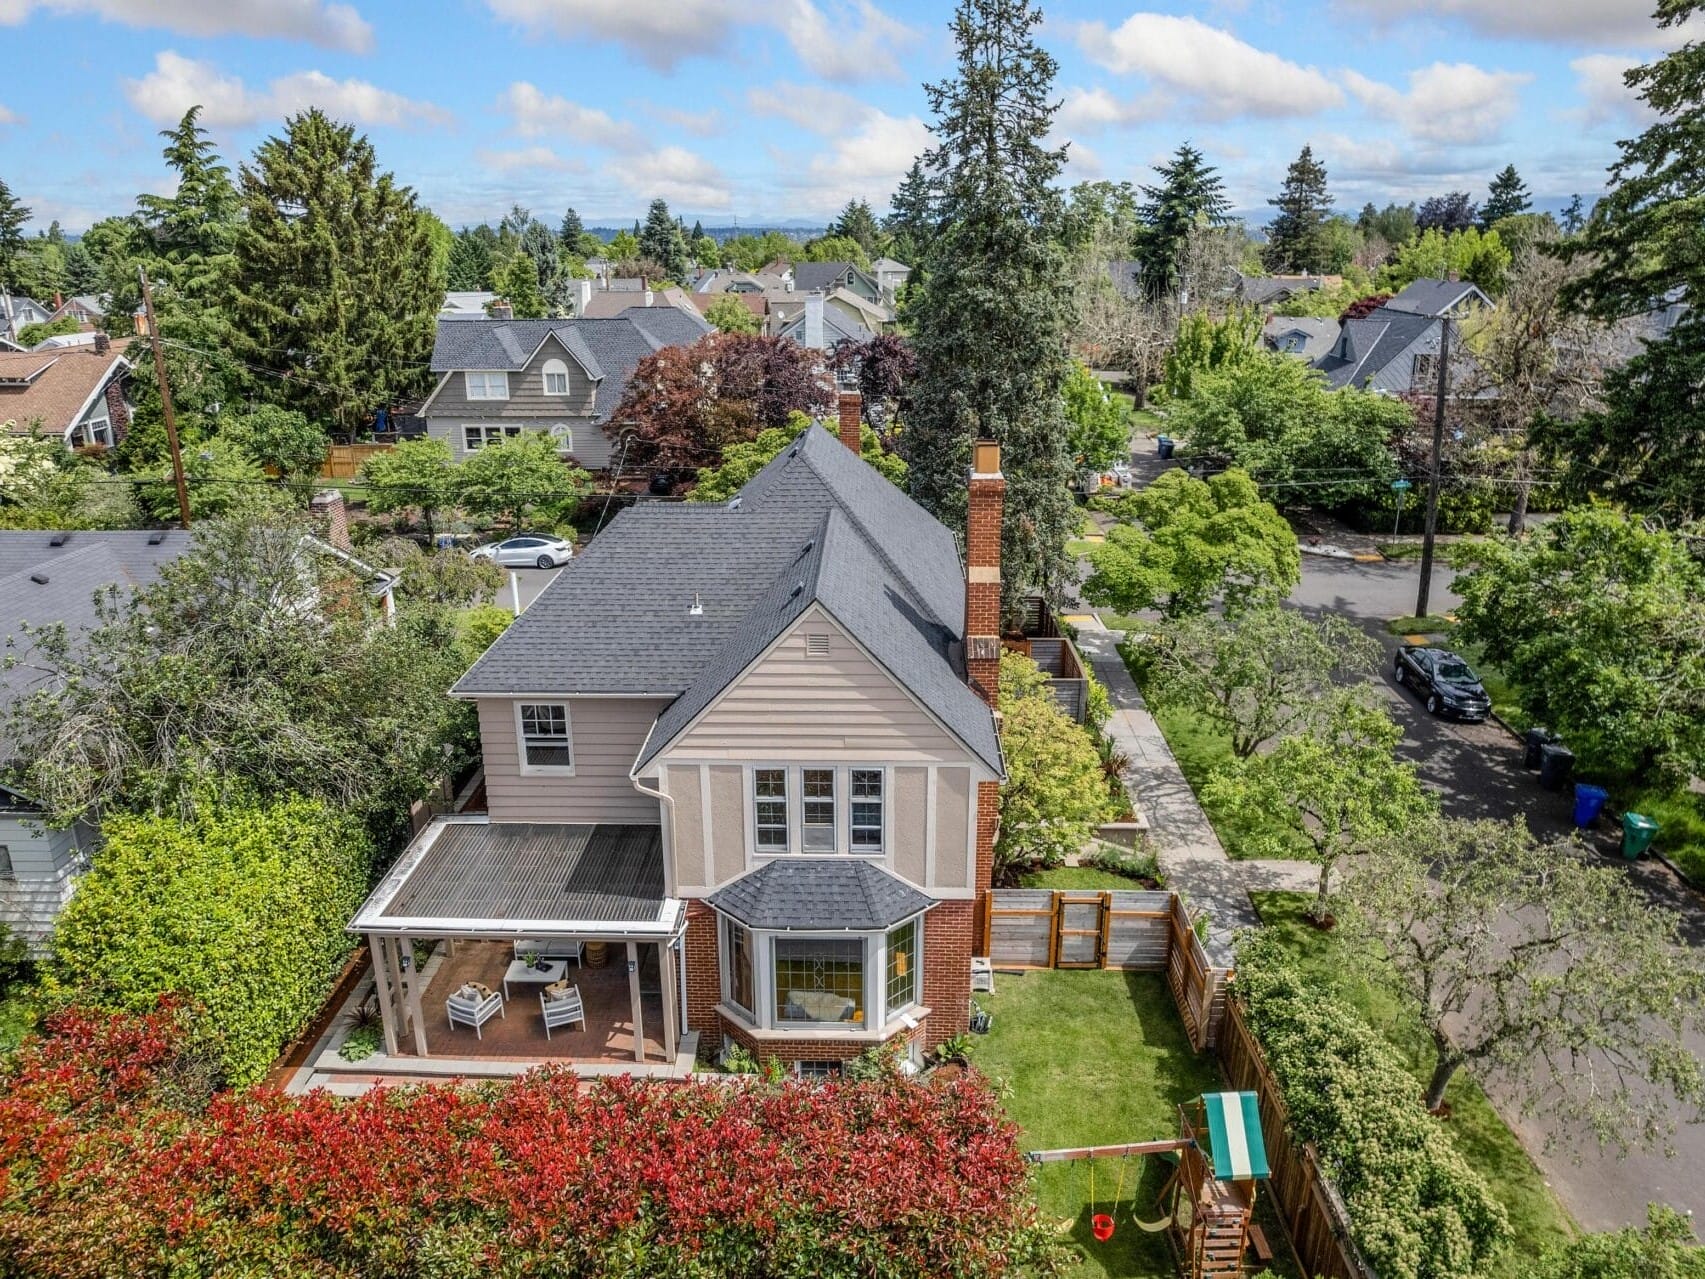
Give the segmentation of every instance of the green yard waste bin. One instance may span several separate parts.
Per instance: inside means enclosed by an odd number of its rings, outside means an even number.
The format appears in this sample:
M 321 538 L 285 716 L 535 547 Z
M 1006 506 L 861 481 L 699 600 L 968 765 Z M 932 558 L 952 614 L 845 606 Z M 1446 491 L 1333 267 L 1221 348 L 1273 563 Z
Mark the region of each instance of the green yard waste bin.
M 1623 815 L 1624 836 L 1622 846 L 1623 854 L 1630 860 L 1636 859 L 1648 851 L 1660 826 L 1656 821 L 1636 813 L 1628 812 Z

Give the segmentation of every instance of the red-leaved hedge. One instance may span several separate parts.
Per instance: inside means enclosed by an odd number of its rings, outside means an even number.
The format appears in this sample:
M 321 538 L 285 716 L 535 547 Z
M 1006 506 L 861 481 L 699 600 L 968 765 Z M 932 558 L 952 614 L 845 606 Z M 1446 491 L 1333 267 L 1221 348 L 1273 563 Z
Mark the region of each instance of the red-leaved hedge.
M 185 1017 L 169 1006 L 147 1016 L 117 1017 L 72 1009 L 0 1067 L 0 1271 L 43 1278 L 123 1275 L 464 1276 L 1001 1276 L 1044 1258 L 1048 1250 L 1012 1127 L 988 1089 L 970 1080 L 930 1087 L 898 1081 L 825 1086 L 646 1083 L 621 1077 L 581 1082 L 566 1071 L 541 1070 L 505 1086 L 387 1089 L 354 1100 L 257 1090 L 207 1096 L 186 1050 Z

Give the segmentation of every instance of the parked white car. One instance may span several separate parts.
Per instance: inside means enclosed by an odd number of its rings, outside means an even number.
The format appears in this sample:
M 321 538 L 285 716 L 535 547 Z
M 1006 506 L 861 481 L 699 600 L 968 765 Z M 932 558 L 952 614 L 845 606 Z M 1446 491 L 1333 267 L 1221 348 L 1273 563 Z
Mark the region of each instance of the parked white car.
M 558 567 L 572 559 L 573 544 L 565 539 L 549 535 L 525 534 L 481 546 L 470 552 L 472 558 L 490 560 L 503 567 L 535 567 L 546 569 Z

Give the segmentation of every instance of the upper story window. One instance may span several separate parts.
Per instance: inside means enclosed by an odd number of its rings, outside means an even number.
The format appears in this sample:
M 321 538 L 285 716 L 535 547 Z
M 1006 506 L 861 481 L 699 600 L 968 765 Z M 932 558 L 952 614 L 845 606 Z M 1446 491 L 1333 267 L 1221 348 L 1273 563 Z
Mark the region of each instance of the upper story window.
M 880 857 L 885 853 L 886 771 L 879 767 L 838 767 L 827 765 L 756 767 L 751 772 L 754 853 L 761 856 L 793 854 L 846 854 Z
M 507 400 L 509 397 L 508 372 L 468 372 L 464 374 L 467 400 Z
M 552 359 L 545 362 L 543 369 L 544 393 L 553 396 L 566 396 L 570 394 L 569 372 L 566 364 L 563 360 Z
M 521 762 L 525 770 L 567 771 L 572 769 L 573 761 L 568 706 L 561 703 L 530 704 L 518 703 L 517 708 Z
M 836 852 L 836 816 L 835 771 L 831 768 L 804 768 L 802 772 L 802 810 L 801 825 L 802 847 L 805 852 Z
M 880 854 L 883 850 L 884 775 L 882 769 L 850 769 L 850 848 L 855 853 Z
M 1435 354 L 1417 354 L 1413 357 L 1411 385 L 1416 389 L 1423 389 L 1436 380 L 1437 359 Z
M 754 770 L 755 830 L 758 851 L 786 852 L 789 845 L 789 829 L 787 783 L 787 770 L 780 768 L 762 768 Z

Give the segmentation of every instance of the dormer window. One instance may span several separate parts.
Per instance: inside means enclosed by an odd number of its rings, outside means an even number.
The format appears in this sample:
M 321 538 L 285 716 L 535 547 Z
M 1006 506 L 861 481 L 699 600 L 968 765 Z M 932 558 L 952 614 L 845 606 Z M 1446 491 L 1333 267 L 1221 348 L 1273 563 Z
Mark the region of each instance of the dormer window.
M 568 369 L 564 360 L 552 359 L 545 362 L 543 369 L 544 393 L 551 396 L 566 396 L 570 394 L 570 386 Z

